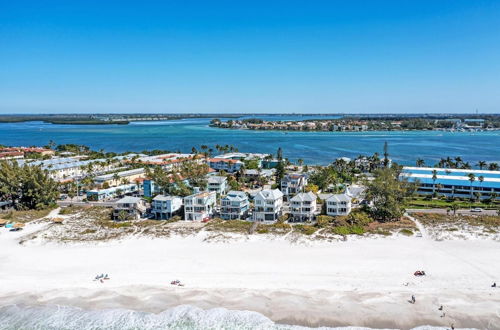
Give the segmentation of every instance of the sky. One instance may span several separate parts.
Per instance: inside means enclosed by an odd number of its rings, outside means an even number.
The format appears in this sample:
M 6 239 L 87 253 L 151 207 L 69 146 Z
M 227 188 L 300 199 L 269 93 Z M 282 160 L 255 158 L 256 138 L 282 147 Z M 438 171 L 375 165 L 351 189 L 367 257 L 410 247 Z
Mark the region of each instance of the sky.
M 500 1 L 460 0 L 334 1 L 271 1 L 189 1 L 111 1 L 46 1 L 0 0 L 0 113 L 84 113 L 107 112 L 224 113 L 470 113 L 500 113 Z

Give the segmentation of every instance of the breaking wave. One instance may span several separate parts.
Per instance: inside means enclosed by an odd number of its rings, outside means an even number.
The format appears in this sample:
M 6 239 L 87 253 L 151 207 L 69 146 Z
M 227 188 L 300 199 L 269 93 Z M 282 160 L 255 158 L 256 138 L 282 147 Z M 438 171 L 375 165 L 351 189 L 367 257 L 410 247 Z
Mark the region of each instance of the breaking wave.
M 157 314 L 121 309 L 95 310 L 85 310 L 74 307 L 57 305 L 32 307 L 16 305 L 11 305 L 0 308 L 0 330 L 9 330 L 30 329 L 35 330 L 64 330 L 68 329 L 91 330 L 134 330 L 187 329 L 248 330 L 252 329 L 263 330 L 298 330 L 311 328 L 299 326 L 277 324 L 260 313 L 248 311 L 236 311 L 219 308 L 204 310 L 193 306 L 183 305 L 172 308 Z M 323 327 L 318 329 L 337 329 L 354 330 L 369 329 L 358 327 L 351 327 L 331 328 Z M 425 327 L 414 328 L 421 330 L 433 330 L 445 328 Z

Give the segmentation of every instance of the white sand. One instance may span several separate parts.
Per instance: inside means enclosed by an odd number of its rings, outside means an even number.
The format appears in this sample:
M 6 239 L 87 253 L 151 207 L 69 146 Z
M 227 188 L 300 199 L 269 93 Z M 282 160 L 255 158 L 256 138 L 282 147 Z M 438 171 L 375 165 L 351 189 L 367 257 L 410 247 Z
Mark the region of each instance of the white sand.
M 34 243 L 18 244 L 19 238 L 40 228 L 44 224 L 28 225 L 24 232 L 10 232 L 0 227 L 0 306 L 11 303 L 72 305 L 87 308 L 112 308 L 119 307 L 156 312 L 181 304 L 191 304 L 204 308 L 219 307 L 260 312 L 275 321 L 294 324 L 335 326 L 348 325 L 379 327 L 406 328 L 426 324 L 448 326 L 452 323 L 457 327 L 500 328 L 500 288 L 494 289 L 489 286 L 495 281 L 500 285 L 500 243 L 488 240 L 448 241 L 437 242 L 426 238 L 393 237 L 376 239 L 360 239 L 337 243 L 313 242 L 307 245 L 296 245 L 282 239 L 268 239 L 264 235 L 229 243 L 205 243 L 203 234 L 184 238 L 155 239 L 139 238 L 95 244 L 63 245 Z M 103 283 L 93 281 L 94 275 L 108 273 L 112 279 Z M 173 287 L 169 284 L 172 279 L 180 279 L 186 287 Z M 428 275 L 419 279 L 413 276 L 414 270 L 425 270 Z M 407 302 L 413 293 L 418 302 L 413 305 Z M 441 304 L 445 307 L 445 318 L 437 309 Z

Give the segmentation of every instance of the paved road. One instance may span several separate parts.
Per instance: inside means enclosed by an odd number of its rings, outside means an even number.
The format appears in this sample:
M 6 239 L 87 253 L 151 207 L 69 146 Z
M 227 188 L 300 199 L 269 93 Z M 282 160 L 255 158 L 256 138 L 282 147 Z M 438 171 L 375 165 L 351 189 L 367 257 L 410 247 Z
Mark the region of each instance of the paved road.
M 58 201 L 57 204 L 62 207 L 66 206 L 75 205 L 73 206 L 84 205 L 101 206 L 108 207 L 113 207 L 115 204 L 116 203 L 112 201 L 102 202 L 88 202 L 72 201 L 68 201 L 64 200 L 66 201 Z
M 447 209 L 433 208 L 431 209 L 407 209 L 406 211 L 409 213 L 430 213 L 443 214 L 447 214 Z M 468 209 L 459 209 L 461 210 L 457 210 L 457 214 L 476 215 L 498 215 L 497 210 L 484 210 L 481 212 L 472 212 Z M 452 212 L 449 213 L 452 214 Z

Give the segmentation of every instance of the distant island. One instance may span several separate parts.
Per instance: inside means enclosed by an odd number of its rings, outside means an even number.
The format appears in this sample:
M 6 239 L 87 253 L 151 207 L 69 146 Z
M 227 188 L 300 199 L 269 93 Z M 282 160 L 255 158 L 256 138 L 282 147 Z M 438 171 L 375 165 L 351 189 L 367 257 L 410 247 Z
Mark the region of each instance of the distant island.
M 269 121 L 257 118 L 223 121 L 219 119 L 213 119 L 209 125 L 213 127 L 229 129 L 266 130 L 295 131 L 382 131 L 405 130 L 439 130 L 464 131 L 495 130 L 500 129 L 500 115 L 468 116 L 451 115 L 433 116 L 424 115 L 412 117 L 410 116 L 346 116 L 334 119 L 310 119 L 297 121 L 292 120 L 284 121 L 277 120 Z
M 53 124 L 84 125 L 126 125 L 134 121 L 155 121 L 174 120 L 190 118 L 213 118 L 214 114 L 85 114 L 42 114 L 38 115 L 0 115 L 0 123 L 12 123 L 34 121 L 40 121 Z M 222 114 L 216 114 L 214 115 L 226 118 L 232 118 L 239 117 L 242 115 Z

